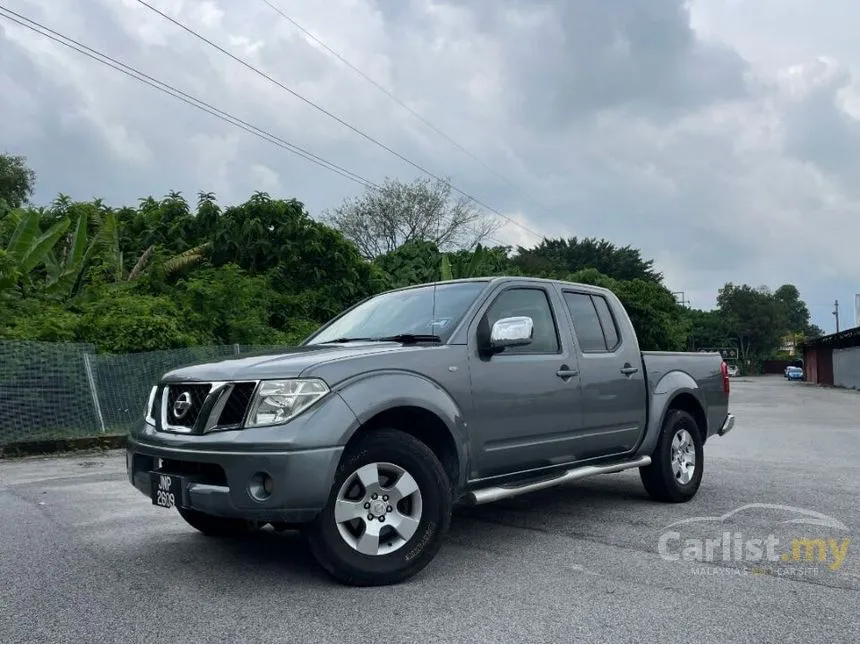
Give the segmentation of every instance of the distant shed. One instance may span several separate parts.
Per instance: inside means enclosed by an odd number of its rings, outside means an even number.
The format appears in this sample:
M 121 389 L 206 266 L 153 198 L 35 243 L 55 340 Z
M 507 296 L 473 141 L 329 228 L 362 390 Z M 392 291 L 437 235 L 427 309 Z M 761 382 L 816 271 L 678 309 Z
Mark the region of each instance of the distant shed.
M 860 326 L 837 333 L 808 340 L 803 343 L 804 369 L 804 376 L 807 381 L 820 384 L 848 388 L 860 389 Z

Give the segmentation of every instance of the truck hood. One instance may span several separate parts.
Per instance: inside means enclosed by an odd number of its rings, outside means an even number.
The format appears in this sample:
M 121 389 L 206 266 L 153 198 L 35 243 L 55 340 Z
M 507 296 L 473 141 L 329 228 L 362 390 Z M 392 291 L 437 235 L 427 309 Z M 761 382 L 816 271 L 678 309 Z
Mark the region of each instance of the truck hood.
M 227 381 L 267 379 L 272 378 L 289 378 L 298 376 L 307 369 L 329 361 L 395 352 L 406 352 L 415 351 L 416 346 L 392 342 L 353 342 L 339 345 L 315 345 L 291 347 L 282 352 L 236 358 L 186 366 L 168 372 L 162 377 L 162 382 Z

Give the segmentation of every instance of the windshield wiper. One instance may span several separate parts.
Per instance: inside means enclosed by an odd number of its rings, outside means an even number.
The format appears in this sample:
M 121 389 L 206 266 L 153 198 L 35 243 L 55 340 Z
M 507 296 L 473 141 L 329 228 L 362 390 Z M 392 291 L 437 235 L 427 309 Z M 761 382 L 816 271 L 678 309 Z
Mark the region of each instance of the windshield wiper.
M 389 341 L 406 343 L 423 342 L 440 342 L 441 338 L 437 335 L 423 334 L 415 334 L 406 333 L 383 337 L 375 339 L 381 341 Z
M 441 338 L 436 335 L 403 333 L 395 335 L 379 337 L 344 337 L 327 341 L 321 344 L 330 344 L 344 343 L 356 341 L 385 342 L 399 342 L 404 343 L 427 342 L 441 342 Z

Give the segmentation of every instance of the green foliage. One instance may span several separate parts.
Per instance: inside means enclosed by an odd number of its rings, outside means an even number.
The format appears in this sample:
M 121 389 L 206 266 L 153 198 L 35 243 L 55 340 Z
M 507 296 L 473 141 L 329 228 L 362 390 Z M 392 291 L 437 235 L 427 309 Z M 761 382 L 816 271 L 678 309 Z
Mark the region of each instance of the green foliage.
M 34 298 L 7 298 L 0 300 L 3 315 L 0 319 L 0 338 L 14 340 L 30 340 L 50 342 L 75 342 L 79 336 L 80 316 L 55 302 Z
M 31 272 L 46 261 L 56 244 L 69 226 L 70 222 L 65 218 L 52 224 L 47 231 L 41 231 L 39 213 L 32 210 L 19 210 L 7 215 L 15 225 L 4 253 L 4 268 L 0 276 L 0 290 L 21 287 L 29 280 Z
M 180 302 L 185 319 L 194 333 L 216 344 L 274 344 L 284 341 L 285 335 L 270 326 L 271 311 L 276 301 L 276 295 L 265 276 L 252 276 L 234 264 L 227 264 L 217 268 L 207 267 L 197 271 L 191 277 L 181 280 L 176 286 L 176 300 Z
M 815 337 L 823 334 L 821 329 L 810 323 L 810 314 L 807 305 L 800 298 L 799 290 L 792 284 L 784 284 L 777 289 L 772 296 L 783 306 L 787 320 L 787 331 L 805 337 Z
M 474 251 L 462 250 L 445 254 L 442 258 L 440 268 L 440 278 L 444 280 L 503 275 L 519 275 L 519 270 L 513 265 L 508 257 L 509 247 L 488 248 L 478 244 Z
M 34 189 L 36 178 L 35 172 L 26 165 L 26 157 L 4 153 L 0 157 L 0 204 L 0 208 L 13 209 L 26 204 Z
M 442 255 L 435 243 L 423 240 L 413 240 L 402 245 L 392 252 L 379 256 L 373 262 L 383 273 L 387 275 L 390 288 L 397 288 L 417 284 L 432 282 L 439 280 Z
M 586 269 L 592 268 L 607 276 L 620 280 L 631 280 L 638 279 L 661 283 L 662 275 L 653 269 L 653 260 L 643 260 L 640 251 L 627 246 L 617 247 L 608 241 L 591 238 L 578 239 L 573 237 L 569 239 L 543 239 L 539 245 L 530 249 L 519 247 L 512 262 L 526 275 L 557 278 Z
M 690 349 L 725 347 L 737 347 L 737 337 L 732 327 L 731 322 L 721 310 L 717 309 L 712 311 L 690 310 L 686 313 L 690 329 Z
M 739 344 L 749 355 L 764 356 L 773 352 L 786 332 L 807 336 L 822 332 L 809 323 L 809 313 L 794 285 L 783 285 L 774 292 L 729 284 L 721 291 L 715 312 L 693 311 L 679 306 L 652 264 L 635 249 L 592 238 L 548 239 L 531 248 L 489 247 L 479 244 L 495 226 L 468 202 L 453 201 L 445 184 L 387 182 L 383 191 L 372 191 L 340 208 L 332 221 L 341 231 L 311 218 L 297 199 L 275 199 L 259 191 L 243 203 L 221 208 L 213 193 L 199 192 L 194 204 L 175 191 L 158 200 L 147 196 L 135 206 L 112 208 L 97 200 L 76 203 L 62 193 L 46 208 L 24 206 L 34 178 L 20 158 L 0 157 L 0 338 L 87 342 L 106 352 L 128 352 L 212 344 L 295 344 L 347 307 L 381 290 L 429 282 L 481 276 L 516 275 L 564 279 L 607 287 L 617 294 L 630 315 L 643 350 L 679 350 L 694 347 Z M 440 216 L 446 213 L 454 218 L 450 224 Z
M 718 308 L 737 339 L 741 355 L 745 359 L 755 360 L 765 358 L 774 353 L 780 345 L 784 336 L 790 329 L 790 315 L 784 301 L 779 299 L 766 287 L 754 288 L 746 284 L 738 285 L 727 283 L 719 292 L 717 299 Z
M 209 338 L 188 328 L 183 310 L 172 299 L 165 296 L 150 296 L 121 288 L 104 291 L 101 296 L 82 307 L 80 325 L 80 339 L 93 343 L 100 352 L 125 353 L 182 347 L 209 343 Z
M 271 344 L 298 342 L 328 319 L 359 300 L 390 286 L 390 274 L 361 258 L 356 248 L 336 231 L 311 219 L 297 200 L 274 200 L 264 193 L 256 193 L 249 201 L 222 211 L 211 194 L 200 193 L 196 214 L 178 192 L 159 200 L 143 199 L 137 208 L 110 209 L 98 200 L 80 204 L 61 194 L 48 208 L 12 211 L 0 223 L 0 282 L 4 311 L 26 312 L 5 317 L 0 338 L 51 338 L 91 342 L 101 351 L 122 352 L 216 343 Z M 45 306 L 46 316 L 32 316 Z M 48 313 L 57 323 L 46 324 Z

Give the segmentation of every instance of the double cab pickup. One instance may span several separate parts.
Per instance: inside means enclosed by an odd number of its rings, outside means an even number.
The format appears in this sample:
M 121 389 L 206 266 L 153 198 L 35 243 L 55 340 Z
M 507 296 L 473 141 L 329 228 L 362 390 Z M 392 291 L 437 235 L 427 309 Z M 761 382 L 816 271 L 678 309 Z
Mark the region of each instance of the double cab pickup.
M 209 536 L 233 536 L 266 527 L 303 532 L 317 561 L 337 580 L 352 585 L 394 584 L 416 574 L 432 561 L 443 543 L 455 504 L 484 504 L 591 476 L 637 468 L 646 493 L 659 502 L 678 503 L 692 499 L 701 484 L 706 441 L 732 430 L 727 367 L 718 353 L 641 352 L 634 327 L 619 299 L 608 289 L 561 281 L 513 277 L 444 281 L 389 291 L 364 300 L 327 323 L 298 346 L 276 353 L 200 364 L 170 371 L 152 388 L 143 420 L 130 434 L 127 450 L 128 480 L 157 506 L 173 509 L 192 527 Z

